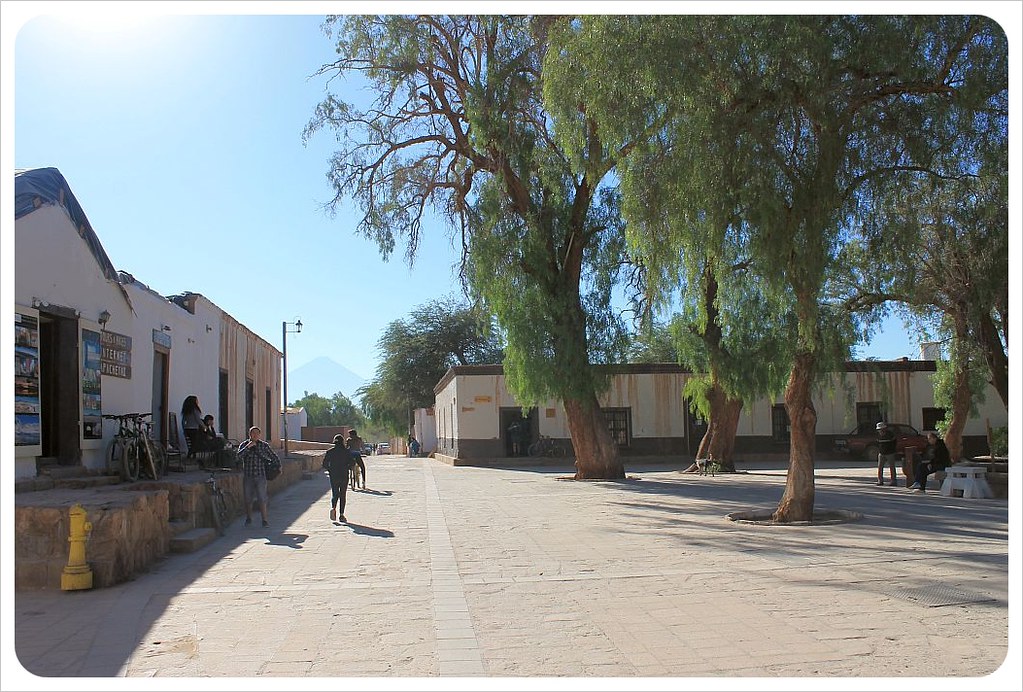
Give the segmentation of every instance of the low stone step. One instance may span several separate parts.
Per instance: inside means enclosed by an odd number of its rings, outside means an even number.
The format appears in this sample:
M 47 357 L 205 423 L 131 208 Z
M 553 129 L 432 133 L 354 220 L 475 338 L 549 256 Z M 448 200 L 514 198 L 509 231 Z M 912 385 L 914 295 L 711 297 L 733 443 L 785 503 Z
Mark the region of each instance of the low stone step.
M 185 532 L 190 530 L 194 527 L 190 521 L 180 520 L 169 520 L 169 524 L 171 531 L 172 537 L 180 535 Z
M 214 528 L 201 527 L 189 530 L 172 537 L 170 541 L 170 548 L 171 552 L 180 553 L 188 553 L 193 552 L 207 545 L 217 538 L 217 534 Z
M 53 487 L 67 489 L 79 489 L 119 484 L 121 480 L 119 476 L 113 475 L 99 475 L 97 476 L 71 477 L 58 477 L 53 479 Z

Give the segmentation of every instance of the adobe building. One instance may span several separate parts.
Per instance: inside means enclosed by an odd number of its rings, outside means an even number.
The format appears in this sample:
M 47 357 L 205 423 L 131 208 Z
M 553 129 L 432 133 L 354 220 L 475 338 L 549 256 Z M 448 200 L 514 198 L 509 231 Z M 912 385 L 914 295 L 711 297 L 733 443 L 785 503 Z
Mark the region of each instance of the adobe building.
M 436 386 L 433 414 L 437 442 L 436 457 L 455 464 L 471 464 L 485 459 L 512 457 L 511 422 L 518 421 L 524 432 L 524 447 L 542 435 L 557 439 L 566 450 L 572 449 L 564 407 L 555 400 L 525 410 L 507 390 L 501 365 L 473 365 L 451 367 Z M 691 374 L 677 364 L 632 364 L 604 367 L 611 375 L 609 389 L 598 399 L 622 456 L 677 459 L 694 457 L 706 429 L 706 422 L 692 412 L 682 392 Z M 931 375 L 936 371 L 935 361 L 902 359 L 894 361 L 849 361 L 844 372 L 833 375 L 829 386 L 817 388 L 813 401 L 817 414 L 817 456 L 825 458 L 833 454 L 834 441 L 867 420 L 871 425 L 878 420 L 908 424 L 921 431 L 932 430 L 946 412 L 935 406 Z M 789 420 L 781 395 L 744 406 L 739 421 L 734 457 L 738 461 L 789 455 Z M 963 430 L 964 455 L 987 454 L 986 423 L 996 428 L 1007 426 L 1007 414 L 994 388 L 988 385 L 985 401 Z
M 196 394 L 204 412 L 216 416 L 218 430 L 229 437 L 242 438 L 250 425 L 261 425 L 268 440 L 280 439 L 281 352 L 200 294 L 190 292 L 163 297 L 127 272 L 116 270 L 64 177 L 55 167 L 15 172 L 15 440 L 15 480 L 33 478 L 48 466 L 80 466 L 92 471 L 104 471 L 108 446 L 116 431 L 116 422 L 101 418 L 106 414 L 153 412 L 154 436 L 163 441 L 183 439 L 178 412 L 185 397 Z

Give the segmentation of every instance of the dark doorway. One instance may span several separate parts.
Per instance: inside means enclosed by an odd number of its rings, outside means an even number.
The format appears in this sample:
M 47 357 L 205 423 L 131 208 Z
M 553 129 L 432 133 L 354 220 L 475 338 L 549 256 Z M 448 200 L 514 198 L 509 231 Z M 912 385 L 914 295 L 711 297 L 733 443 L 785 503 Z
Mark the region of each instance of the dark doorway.
M 271 390 L 267 387 L 265 390 L 265 424 L 264 439 L 269 440 L 272 435 L 272 403 Z
M 54 463 L 62 465 L 78 465 L 81 460 L 80 431 L 80 401 L 78 323 L 73 311 L 68 310 L 69 315 L 41 311 L 39 315 L 40 435 L 42 463 Z
M 228 378 L 228 373 L 224 370 L 220 370 L 219 375 L 219 422 L 217 426 L 218 430 L 227 438 L 232 437 L 229 428 Z
M 252 380 L 246 380 L 245 391 L 245 421 L 246 437 L 248 429 L 254 425 L 254 386 Z
M 500 408 L 499 414 L 500 434 L 505 455 L 509 457 L 522 456 L 528 456 L 528 447 L 537 438 L 537 409 L 532 407 L 525 416 L 520 407 Z M 516 449 L 516 439 L 518 444 Z
M 153 434 L 154 438 L 165 444 L 168 442 L 167 427 L 169 376 L 169 353 L 161 346 L 154 344 L 153 376 L 152 389 L 152 406 Z
M 703 439 L 707 432 L 708 428 L 708 423 L 705 417 L 695 411 L 691 398 L 684 399 L 686 430 L 686 444 L 687 454 L 691 456 L 695 456 Z

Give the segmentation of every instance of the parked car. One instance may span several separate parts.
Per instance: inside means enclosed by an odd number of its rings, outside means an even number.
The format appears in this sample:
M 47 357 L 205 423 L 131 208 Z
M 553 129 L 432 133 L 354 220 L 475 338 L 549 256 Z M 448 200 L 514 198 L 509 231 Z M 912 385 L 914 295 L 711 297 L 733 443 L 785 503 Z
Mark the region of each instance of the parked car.
M 857 427 L 845 436 L 837 438 L 833 444 L 836 452 L 862 457 L 867 460 L 872 460 L 876 461 L 878 453 L 877 431 L 875 423 L 860 423 Z M 927 448 L 928 442 L 927 437 L 910 425 L 897 423 L 888 423 L 888 429 L 892 431 L 896 438 L 896 456 L 903 459 L 906 447 L 915 447 L 917 456 Z
M 389 443 L 385 442 L 382 442 L 377 445 L 377 455 L 389 454 L 391 452 Z
M 374 446 L 370 443 L 364 443 L 362 453 L 363 456 L 369 456 L 374 454 Z

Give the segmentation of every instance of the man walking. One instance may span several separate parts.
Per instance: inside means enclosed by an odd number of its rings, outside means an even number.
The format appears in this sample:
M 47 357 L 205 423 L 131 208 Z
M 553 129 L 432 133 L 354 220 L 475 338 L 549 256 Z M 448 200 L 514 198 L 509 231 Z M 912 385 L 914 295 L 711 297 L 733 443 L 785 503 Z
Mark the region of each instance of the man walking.
M 340 433 L 333 437 L 333 447 L 326 452 L 321 466 L 327 471 L 331 487 L 331 499 L 330 520 L 335 521 L 338 517 L 338 508 L 340 512 L 340 521 L 346 524 L 346 518 L 344 514 L 346 503 L 346 496 L 349 480 L 349 474 L 354 459 L 346 447 L 345 438 Z
M 243 476 L 243 492 L 246 517 L 245 526 L 250 526 L 252 522 L 251 511 L 253 502 L 258 501 L 263 528 L 269 527 L 268 516 L 268 496 L 266 470 L 268 464 L 280 465 L 280 460 L 270 445 L 261 439 L 261 429 L 257 426 L 252 426 L 248 432 L 248 438 L 239 447 L 237 455 L 242 464 Z

